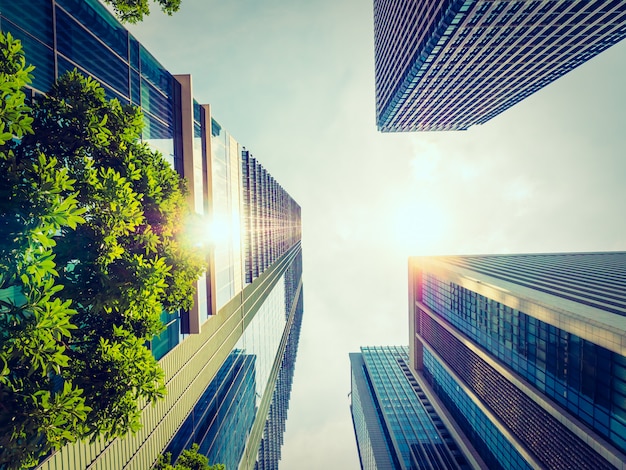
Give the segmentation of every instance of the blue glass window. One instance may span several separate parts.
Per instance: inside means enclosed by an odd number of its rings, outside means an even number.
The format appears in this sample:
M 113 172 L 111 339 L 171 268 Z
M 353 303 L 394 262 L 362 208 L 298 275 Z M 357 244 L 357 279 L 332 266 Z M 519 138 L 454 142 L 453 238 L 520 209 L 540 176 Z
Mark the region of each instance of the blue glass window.
M 24 7 L 23 2 L 11 0 L 2 0 L 0 3 L 0 11 L 2 16 L 20 28 L 26 31 L 47 45 L 53 47 L 52 4 L 50 0 L 28 0 L 29 6 L 28 14 L 24 14 Z M 3 22 L 2 27 L 2 31 L 11 31 L 10 26 Z M 23 37 L 22 33 L 19 37 Z
M 139 70 L 140 66 L 140 60 L 139 56 L 140 56 L 139 50 L 140 44 L 133 36 L 129 34 L 129 44 L 130 48 L 129 55 L 130 64 L 135 70 Z
M 76 69 L 81 73 L 86 76 L 90 76 L 91 75 L 84 70 L 78 67 L 73 63 L 67 60 L 61 56 L 58 56 L 58 72 L 59 76 L 60 76 L 69 71 Z M 128 98 L 116 92 L 115 90 L 103 83 L 101 84 L 105 91 L 106 98 L 110 100 L 111 99 L 117 99 L 123 104 L 129 104 Z M 97 78 L 98 77 L 91 77 L 97 79 Z
M 9 32 L 16 38 L 20 39 L 23 47 L 26 63 L 35 63 L 37 66 L 33 73 L 32 87 L 42 92 L 47 92 L 51 87 L 55 80 L 54 55 L 52 49 L 26 34 L 21 30 L 13 26 L 9 23 L 3 21 L 2 28 L 3 32 Z
M 142 79 L 141 82 L 141 103 L 143 111 L 149 113 L 158 118 L 166 123 L 170 124 L 173 122 L 172 105 L 172 101 L 170 97 L 164 95 L 148 82 Z
M 57 0 L 57 5 L 63 8 L 76 20 L 84 26 L 114 51 L 125 59 L 128 60 L 128 32 L 113 16 L 103 5 L 96 1 L 74 0 Z
M 129 73 L 127 64 L 118 57 L 66 14 L 59 10 L 57 14 L 57 44 L 58 52 L 82 67 L 99 80 L 116 89 L 119 94 L 129 97 L 129 82 L 128 77 Z
M 133 105 L 140 106 L 141 104 L 141 91 L 140 78 L 139 73 L 131 69 L 131 101 Z
M 140 45 L 140 62 L 142 78 L 149 80 L 153 85 L 164 93 L 171 93 L 172 86 L 171 85 L 172 76 L 144 47 Z
M 171 314 L 167 312 L 163 311 L 161 315 L 161 321 L 166 327 L 164 331 L 153 339 L 151 345 L 152 355 L 158 360 L 165 356 L 170 351 L 179 343 L 180 339 L 179 329 L 180 323 L 179 315 L 177 313 Z

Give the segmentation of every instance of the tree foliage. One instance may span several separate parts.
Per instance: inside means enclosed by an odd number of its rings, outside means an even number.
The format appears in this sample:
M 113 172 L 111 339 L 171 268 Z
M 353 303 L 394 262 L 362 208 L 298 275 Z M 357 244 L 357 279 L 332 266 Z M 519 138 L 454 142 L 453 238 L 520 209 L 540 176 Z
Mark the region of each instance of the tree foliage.
M 112 6 L 116 14 L 121 21 L 131 23 L 141 22 L 145 16 L 150 15 L 149 0 L 103 0 Z M 162 11 L 167 14 L 171 15 L 179 10 L 181 0 L 152 0 L 160 5 Z
M 140 404 L 157 400 L 165 395 L 163 372 L 146 345 L 163 327 L 160 318 L 161 312 L 191 307 L 194 283 L 204 268 L 204 254 L 195 252 L 181 240 L 182 223 L 187 215 L 184 182 L 161 156 L 139 140 L 143 119 L 140 110 L 106 99 L 104 90 L 96 82 L 73 71 L 59 79 L 48 94 L 27 106 L 22 88 L 29 83 L 32 68 L 26 66 L 19 41 L 0 35 L 0 94 L 0 301 L 0 466 L 17 467 L 31 464 L 48 451 L 78 439 L 121 436 L 140 428 Z
M 191 448 L 183 451 L 177 460 L 175 465 L 171 465 L 171 453 L 167 453 L 160 457 L 153 470 L 225 470 L 225 466 L 222 464 L 209 465 L 207 457 L 198 452 L 199 448 L 199 444 L 193 444 Z

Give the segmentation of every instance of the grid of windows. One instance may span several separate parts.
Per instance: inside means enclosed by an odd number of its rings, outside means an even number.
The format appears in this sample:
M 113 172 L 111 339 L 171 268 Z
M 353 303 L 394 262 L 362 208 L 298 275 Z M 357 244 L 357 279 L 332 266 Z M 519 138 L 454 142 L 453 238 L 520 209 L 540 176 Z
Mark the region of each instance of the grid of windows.
M 301 238 L 301 208 L 267 171 L 247 150 L 242 150 L 243 201 L 243 225 L 244 261 L 245 282 L 250 283 Z
M 362 367 L 355 367 L 355 361 L 351 354 L 354 393 L 354 374 L 363 374 L 368 391 L 378 416 L 377 424 L 369 423 L 369 427 L 378 426 L 386 438 L 387 448 L 393 460 L 398 460 L 394 468 L 413 468 L 413 465 L 436 469 L 461 469 L 468 468 L 467 462 L 411 373 L 408 366 L 408 347 L 361 347 Z M 358 404 L 353 397 L 352 408 L 356 427 L 366 428 L 357 432 L 362 463 L 374 459 L 370 441 L 359 436 L 371 434 L 373 430 L 368 428 L 365 419 L 361 416 L 364 412 L 355 408 L 361 405 L 362 397 L 357 397 Z M 364 469 L 370 467 L 364 464 Z
M 218 310 L 241 290 L 243 283 L 241 233 L 241 204 L 242 184 L 240 146 L 230 134 L 215 120 L 211 118 L 211 163 L 213 218 L 215 230 L 226 232 L 229 236 L 221 236 L 214 240 L 215 246 L 215 257 L 216 301 Z
M 350 353 L 352 387 L 351 392 L 351 410 L 361 465 L 363 470 L 389 470 L 401 467 L 399 457 L 395 451 L 389 429 L 384 424 L 384 419 L 380 404 L 377 400 L 361 353 Z
M 162 153 L 170 162 L 174 162 L 174 124 L 173 97 L 175 84 L 173 78 L 119 23 L 97 0 L 34 0 L 27 2 L 16 2 L 0 0 L 0 27 L 22 41 L 27 61 L 37 66 L 32 85 L 36 92 L 46 92 L 60 75 L 75 68 L 99 81 L 104 88 L 109 98 L 116 98 L 125 104 L 132 103 L 143 108 L 145 125 L 143 138 Z
M 613 468 L 610 464 L 588 444 L 571 431 L 471 350 L 426 312 L 419 310 L 419 332 L 429 348 L 436 352 L 447 365 L 456 375 L 476 396 L 546 468 L 563 469 L 575 468 L 593 470 Z
M 185 449 L 197 442 L 200 446 L 200 452 L 208 456 L 211 463 L 224 463 L 227 468 L 238 468 L 249 436 L 256 419 L 266 391 L 272 389 L 270 378 L 286 327 L 289 327 L 287 344 L 282 359 L 276 387 L 273 392 L 274 412 L 270 406 L 269 417 L 266 422 L 266 437 L 260 447 L 268 451 L 266 462 L 270 463 L 273 455 L 278 462 L 282 433 L 269 432 L 277 427 L 284 429 L 290 387 L 294 369 L 303 310 L 302 290 L 290 288 L 291 296 L 286 295 L 286 284 L 301 283 L 301 254 L 298 254 L 289 268 L 276 284 L 252 319 L 231 353 L 166 449 L 176 458 Z M 286 309 L 291 309 L 294 321 L 288 324 L 289 313 Z
M 481 456 L 486 465 L 491 469 L 499 469 L 503 468 L 525 470 L 529 470 L 532 468 L 481 410 L 461 388 L 429 351 L 424 349 L 424 375 L 437 395 L 442 401 L 450 413 L 454 416 L 455 420 Z
M 452 283 L 446 283 L 431 274 L 424 273 L 422 287 L 423 303 L 510 368 L 522 376 L 539 390 L 553 399 L 621 449 L 626 451 L 626 358 L 586 340 Z
M 256 357 L 239 350 L 232 351 L 183 424 L 165 450 L 172 453 L 173 459 L 177 459 L 181 452 L 195 443 L 200 444 L 199 452 L 208 456 L 210 463 L 222 463 L 228 468 L 237 468 L 245 446 L 246 436 L 253 424 L 256 412 L 255 405 L 255 394 L 256 382 L 255 367 Z
M 534 1 L 449 0 L 444 2 L 407 0 L 397 2 L 374 0 L 377 124 L 381 131 L 435 130 L 466 129 L 473 124 L 482 124 L 617 42 L 626 37 L 626 3 L 614 0 L 597 0 L 585 2 L 566 2 L 558 0 Z
M 301 293 L 296 300 L 287 287 L 290 283 L 287 279 L 297 271 L 296 260 L 300 260 L 300 274 L 301 272 L 301 256 L 299 256 L 285 274 L 286 282 L 286 302 L 289 312 L 295 299 L 296 303 L 293 325 L 290 330 L 276 385 L 270 406 L 255 464 L 255 470 L 278 470 L 281 456 L 281 448 L 283 444 L 283 438 L 293 379 L 303 314 L 303 297 Z

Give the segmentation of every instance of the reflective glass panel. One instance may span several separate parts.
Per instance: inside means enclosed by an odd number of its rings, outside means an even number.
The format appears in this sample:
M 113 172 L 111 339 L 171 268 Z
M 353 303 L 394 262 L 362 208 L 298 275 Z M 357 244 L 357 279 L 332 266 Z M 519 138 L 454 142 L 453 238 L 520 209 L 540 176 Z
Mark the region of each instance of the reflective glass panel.
M 123 58 L 128 61 L 128 32 L 119 22 L 102 4 L 97 1 L 91 0 L 56 0 L 57 5 L 64 9 L 76 20 L 95 35 L 109 47 Z
M 52 5 L 51 0 L 0 0 L 0 11 L 1 15 L 15 25 L 28 32 L 47 45 L 53 47 Z M 2 30 L 11 31 L 10 25 L 2 23 Z
M 57 44 L 58 52 L 82 67 L 100 81 L 106 83 L 120 94 L 129 97 L 128 65 L 118 57 L 64 12 L 58 9 L 57 14 Z

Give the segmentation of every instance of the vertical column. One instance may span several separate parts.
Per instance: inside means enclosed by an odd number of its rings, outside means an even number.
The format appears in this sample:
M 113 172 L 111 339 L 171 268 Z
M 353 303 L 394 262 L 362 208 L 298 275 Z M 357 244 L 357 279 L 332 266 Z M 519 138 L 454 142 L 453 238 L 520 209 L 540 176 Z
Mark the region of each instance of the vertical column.
M 212 118 L 210 104 L 201 105 L 202 130 L 204 167 L 205 171 L 204 179 L 205 183 L 204 191 L 205 213 L 208 217 L 212 217 L 214 213 L 213 188 L 213 161 L 212 144 L 211 140 L 212 132 Z M 217 300 L 215 276 L 216 271 L 215 264 L 215 246 L 212 242 L 209 249 L 209 253 L 208 266 L 205 280 L 206 284 L 208 312 L 209 317 L 217 313 Z
M 180 131 L 183 166 L 183 177 L 187 180 L 189 191 L 188 198 L 188 202 L 191 208 L 197 212 L 195 205 L 196 197 L 196 192 L 203 191 L 201 187 L 196 187 L 195 169 L 194 160 L 194 129 L 193 108 L 192 85 L 191 75 L 187 74 L 183 75 L 174 75 L 174 79 L 180 84 L 180 99 L 176 104 L 179 108 L 181 119 L 181 133 Z M 181 333 L 200 333 L 200 317 L 198 297 L 198 287 L 197 283 L 202 281 L 196 281 L 193 305 L 189 312 L 181 312 Z
M 421 371 L 423 368 L 423 346 L 421 341 L 417 338 L 417 334 L 421 333 L 419 324 L 420 320 L 419 309 L 416 303 L 421 300 L 421 283 L 422 273 L 418 266 L 417 258 L 409 258 L 408 270 L 409 319 L 409 330 L 410 334 L 409 341 L 409 356 L 411 368 L 415 371 Z

